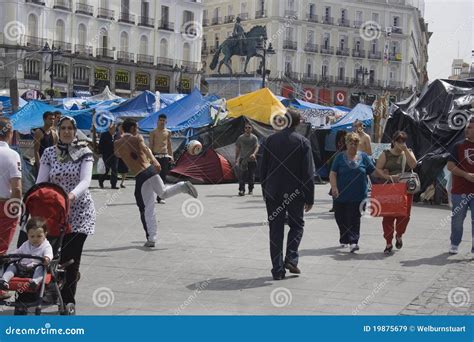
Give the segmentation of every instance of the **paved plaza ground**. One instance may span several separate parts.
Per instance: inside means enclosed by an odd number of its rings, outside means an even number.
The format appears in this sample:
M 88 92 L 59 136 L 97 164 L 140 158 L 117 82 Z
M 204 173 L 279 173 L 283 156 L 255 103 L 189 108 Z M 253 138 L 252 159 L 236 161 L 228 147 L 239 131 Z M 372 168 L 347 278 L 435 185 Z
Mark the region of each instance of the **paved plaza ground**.
M 359 252 L 353 255 L 338 247 L 338 230 L 333 214 L 328 212 L 332 202 L 328 195 L 329 185 L 316 185 L 316 200 L 313 210 L 306 215 L 305 231 L 300 250 L 301 276 L 287 275 L 287 280 L 277 281 L 272 280 L 265 206 L 259 184 L 253 196 L 237 197 L 237 184 L 215 185 L 198 185 L 199 202 L 183 194 L 167 200 L 165 205 L 157 204 L 159 235 L 157 246 L 153 249 L 143 248 L 144 236 L 133 194 L 134 181 L 126 181 L 127 188 L 119 190 L 99 189 L 95 180 L 91 189 L 97 210 L 96 234 L 86 241 L 81 267 L 81 277 L 77 294 L 77 315 L 261 315 L 361 315 L 470 314 L 473 308 L 470 299 L 474 297 L 474 265 L 470 261 L 471 236 L 469 219 L 466 219 L 464 239 L 458 256 L 447 255 L 450 229 L 449 210 L 447 206 L 415 205 L 412 212 L 412 218 L 404 239 L 404 247 L 389 257 L 383 255 L 384 243 L 380 218 L 363 218 Z M 4 310 L 2 314 L 11 314 L 11 310 Z

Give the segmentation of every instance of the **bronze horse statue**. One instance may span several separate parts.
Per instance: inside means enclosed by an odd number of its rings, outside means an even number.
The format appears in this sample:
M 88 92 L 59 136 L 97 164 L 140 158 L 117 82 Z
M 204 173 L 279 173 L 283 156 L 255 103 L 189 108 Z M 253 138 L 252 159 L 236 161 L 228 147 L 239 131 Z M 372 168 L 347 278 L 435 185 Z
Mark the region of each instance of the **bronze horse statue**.
M 231 60 L 232 56 L 236 55 L 239 56 L 245 56 L 246 60 L 244 69 L 244 73 L 247 73 L 247 67 L 249 62 L 252 57 L 260 57 L 263 61 L 263 56 L 257 52 L 257 47 L 262 44 L 264 39 L 267 39 L 266 26 L 254 26 L 245 36 L 242 46 L 243 48 L 241 52 L 240 48 L 239 39 L 235 37 L 229 37 L 220 45 L 214 55 L 209 69 L 214 70 L 219 63 L 218 73 L 221 74 L 221 68 L 224 63 L 229 70 L 232 76 Z M 219 58 L 221 52 L 224 54 L 224 58 L 219 62 Z

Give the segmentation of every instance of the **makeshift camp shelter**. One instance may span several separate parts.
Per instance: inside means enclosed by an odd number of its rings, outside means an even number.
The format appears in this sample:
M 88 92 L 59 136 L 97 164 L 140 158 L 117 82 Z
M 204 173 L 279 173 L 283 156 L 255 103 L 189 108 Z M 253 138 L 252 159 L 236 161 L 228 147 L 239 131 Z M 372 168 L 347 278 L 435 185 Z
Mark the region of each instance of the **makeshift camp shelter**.
M 282 101 L 283 105 L 297 109 L 301 111 L 303 119 L 312 125 L 312 127 L 316 128 L 327 125 L 329 121 L 336 121 L 340 119 L 352 110 L 344 107 L 333 107 L 325 106 L 296 99 L 286 99 Z
M 188 178 L 203 183 L 218 184 L 237 180 L 233 172 L 231 164 L 221 155 L 211 148 L 199 155 L 195 156 L 191 155 L 187 152 L 182 155 L 177 162 L 177 165 L 169 172 L 175 176 Z
M 92 96 L 87 98 L 88 102 L 99 102 L 109 100 L 121 99 L 122 98 L 116 95 L 111 92 L 108 86 L 106 86 L 102 93 Z
M 143 119 L 138 123 L 139 129 L 145 132 L 149 132 L 157 127 L 158 118 L 161 113 L 167 115 L 167 128 L 172 131 L 186 130 L 190 128 L 197 128 L 206 126 L 212 123 L 212 119 L 210 113 L 210 108 L 211 102 L 207 101 L 201 94 L 196 87 L 189 95 L 175 102 L 163 109 Z
M 156 95 L 149 91 L 145 91 L 137 96 L 127 100 L 119 104 L 114 107 L 109 109 L 115 118 L 120 117 L 131 117 L 140 118 L 148 116 L 154 112 L 154 107 L 156 99 Z
M 283 114 L 287 111 L 285 107 L 268 88 L 264 88 L 251 93 L 250 93 L 228 100 L 227 101 L 227 108 L 230 118 L 235 118 L 243 116 L 261 123 L 269 125 L 272 115 Z
M 442 171 L 447 162 L 450 148 L 457 142 L 464 139 L 464 128 L 466 123 L 471 115 L 474 98 L 474 81 L 435 80 L 423 90 L 420 97 L 412 96 L 407 100 L 394 105 L 384 131 L 382 142 L 390 142 L 392 135 L 398 130 L 404 130 L 408 135 L 407 145 L 412 148 L 419 162 L 417 170 L 419 174 L 423 191 L 429 186 Z

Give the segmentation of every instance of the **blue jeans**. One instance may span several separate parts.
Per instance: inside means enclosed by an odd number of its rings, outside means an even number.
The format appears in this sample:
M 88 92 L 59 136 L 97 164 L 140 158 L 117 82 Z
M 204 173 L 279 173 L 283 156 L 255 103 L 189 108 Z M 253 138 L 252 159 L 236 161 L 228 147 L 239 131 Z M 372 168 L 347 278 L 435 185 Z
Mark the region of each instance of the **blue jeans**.
M 474 237 L 474 194 L 468 194 L 464 195 L 456 194 L 452 194 L 452 207 L 451 230 L 451 244 L 458 247 L 461 242 L 463 233 L 463 226 L 464 220 L 467 214 L 469 208 L 471 212 L 471 224 L 472 234 Z M 471 251 L 474 252 L 474 244 Z

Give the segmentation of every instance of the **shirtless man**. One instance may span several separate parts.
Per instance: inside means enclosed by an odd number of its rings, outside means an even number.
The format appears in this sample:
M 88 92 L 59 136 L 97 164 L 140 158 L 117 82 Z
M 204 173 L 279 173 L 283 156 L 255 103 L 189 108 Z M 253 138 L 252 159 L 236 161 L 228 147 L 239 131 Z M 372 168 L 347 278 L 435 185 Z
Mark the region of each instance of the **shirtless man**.
M 141 221 L 146 234 L 147 241 L 144 246 L 147 247 L 155 247 L 157 235 L 157 225 L 155 207 L 155 199 L 157 195 L 164 199 L 182 193 L 186 193 L 197 199 L 198 195 L 196 188 L 189 182 L 180 182 L 171 186 L 165 186 L 160 176 L 161 167 L 149 148 L 145 145 L 144 140 L 138 133 L 138 127 L 136 121 L 127 118 L 122 125 L 123 134 L 121 138 L 114 143 L 114 152 L 116 156 L 122 159 L 129 169 L 135 176 L 135 197 L 137 205 L 139 208 Z
M 366 134 L 364 130 L 365 127 L 361 120 L 356 120 L 353 124 L 353 128 L 355 133 L 357 133 L 360 139 L 360 143 L 358 147 L 358 151 L 364 152 L 369 156 L 373 155 L 372 154 L 371 141 L 370 135 Z

